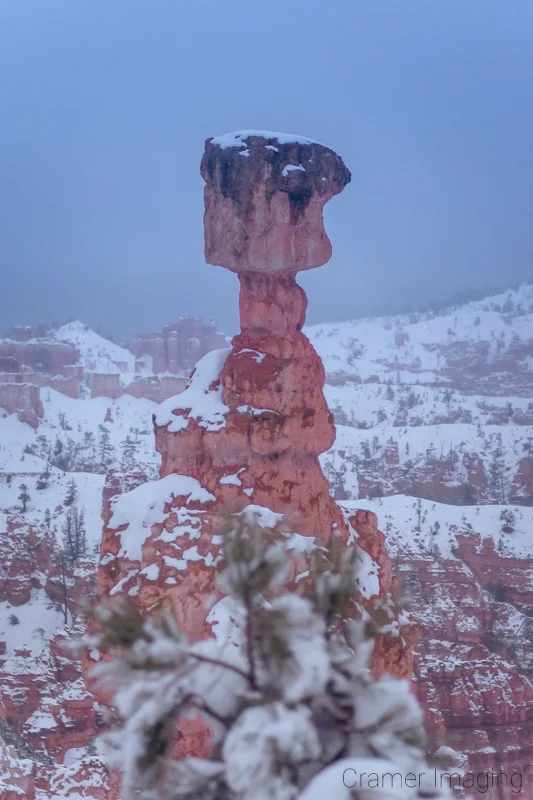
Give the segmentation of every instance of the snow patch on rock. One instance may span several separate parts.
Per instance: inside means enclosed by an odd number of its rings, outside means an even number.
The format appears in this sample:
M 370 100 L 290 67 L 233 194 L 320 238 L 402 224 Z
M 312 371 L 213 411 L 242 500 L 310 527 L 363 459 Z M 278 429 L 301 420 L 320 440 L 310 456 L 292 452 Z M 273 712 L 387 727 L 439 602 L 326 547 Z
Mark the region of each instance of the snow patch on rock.
M 202 487 L 197 480 L 188 476 L 172 474 L 157 481 L 142 484 L 132 491 L 112 499 L 112 516 L 109 522 L 109 528 L 116 529 L 127 525 L 125 530 L 117 531 L 122 545 L 117 557 L 126 558 L 132 561 L 140 561 L 142 556 L 142 546 L 149 535 L 153 524 L 162 520 L 165 505 L 170 504 L 178 497 L 185 497 L 185 505 L 191 502 L 205 503 L 215 501 L 215 497 Z
M 229 407 L 224 404 L 222 398 L 222 389 L 219 383 L 219 376 L 227 357 L 231 351 L 228 347 L 209 352 L 198 362 L 186 388 L 180 395 L 170 398 L 160 405 L 156 415 L 156 423 L 159 427 L 168 425 L 168 431 L 174 433 L 186 428 L 190 419 L 195 419 L 199 425 L 210 431 L 216 431 L 224 427 Z
M 221 136 L 213 137 L 211 143 L 217 145 L 222 149 L 234 147 L 246 147 L 245 141 L 251 137 L 260 137 L 269 140 L 274 140 L 281 144 L 290 144 L 295 143 L 307 145 L 320 143 L 310 138 L 295 134 L 249 129 L 225 134 Z

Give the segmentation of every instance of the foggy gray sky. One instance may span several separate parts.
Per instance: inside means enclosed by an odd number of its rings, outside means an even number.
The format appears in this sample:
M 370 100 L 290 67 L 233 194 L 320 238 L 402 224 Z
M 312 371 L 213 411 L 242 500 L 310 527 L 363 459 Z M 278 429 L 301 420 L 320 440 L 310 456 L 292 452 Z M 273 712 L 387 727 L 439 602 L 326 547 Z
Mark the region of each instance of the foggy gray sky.
M 205 137 L 243 128 L 279 130 L 315 137 L 339 152 L 352 172 L 352 184 L 326 208 L 326 224 L 335 252 L 330 264 L 299 277 L 309 296 L 309 323 L 403 309 L 405 304 L 447 299 L 464 290 L 533 278 L 533 3 L 528 0 L 287 0 L 274 3 L 233 0 L 5 0 L 0 5 L 0 331 L 15 323 L 62 322 L 72 316 L 121 336 L 156 328 L 187 313 L 216 317 L 222 330 L 233 332 L 237 322 L 237 278 L 224 270 L 203 264 L 202 190 L 199 166 Z

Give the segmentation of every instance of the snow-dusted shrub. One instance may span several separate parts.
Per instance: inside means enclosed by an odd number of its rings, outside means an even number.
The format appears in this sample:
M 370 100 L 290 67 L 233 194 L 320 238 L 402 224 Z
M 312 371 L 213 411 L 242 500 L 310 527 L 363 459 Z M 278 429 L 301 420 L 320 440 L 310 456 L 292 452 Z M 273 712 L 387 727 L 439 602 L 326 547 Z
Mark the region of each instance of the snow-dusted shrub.
M 223 537 L 223 557 L 219 577 L 227 623 L 225 636 L 188 644 L 173 617 L 165 612 L 147 619 L 125 598 L 92 609 L 102 631 L 85 639 L 84 647 L 104 650 L 113 659 L 97 663 L 92 672 L 114 697 L 114 727 L 103 738 L 110 765 L 123 771 L 122 799 L 152 800 L 294 800 L 345 800 L 372 792 L 375 797 L 427 797 L 443 793 L 428 781 L 432 772 L 425 763 L 422 713 L 406 681 L 387 676 L 373 680 L 368 667 L 375 636 L 381 625 L 399 636 L 390 600 L 368 615 L 357 604 L 357 547 L 345 549 L 333 534 L 328 545 L 316 547 L 308 594 L 291 592 L 287 587 L 292 551 L 261 528 L 256 519 L 246 513 L 229 518 Z M 212 733 L 210 754 L 176 760 L 171 756 L 181 719 L 200 715 Z M 358 784 L 353 775 L 383 775 L 377 786 Z M 404 776 L 418 775 L 415 788 Z M 389 785 L 391 774 L 397 775 L 392 789 Z

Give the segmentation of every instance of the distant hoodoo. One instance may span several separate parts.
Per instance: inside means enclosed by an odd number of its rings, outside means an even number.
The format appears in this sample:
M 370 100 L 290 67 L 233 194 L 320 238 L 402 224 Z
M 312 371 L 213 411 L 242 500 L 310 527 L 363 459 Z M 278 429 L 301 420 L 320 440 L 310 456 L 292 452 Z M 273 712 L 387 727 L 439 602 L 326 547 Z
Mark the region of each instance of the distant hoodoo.
M 250 130 L 207 139 L 200 172 L 206 183 L 204 191 L 205 207 L 204 223 L 205 237 L 205 257 L 207 262 L 236 272 L 291 273 L 321 266 L 330 260 L 332 249 L 323 224 L 323 206 L 334 196 L 340 193 L 351 179 L 351 174 L 339 156 L 331 149 L 310 139 L 296 135 Z

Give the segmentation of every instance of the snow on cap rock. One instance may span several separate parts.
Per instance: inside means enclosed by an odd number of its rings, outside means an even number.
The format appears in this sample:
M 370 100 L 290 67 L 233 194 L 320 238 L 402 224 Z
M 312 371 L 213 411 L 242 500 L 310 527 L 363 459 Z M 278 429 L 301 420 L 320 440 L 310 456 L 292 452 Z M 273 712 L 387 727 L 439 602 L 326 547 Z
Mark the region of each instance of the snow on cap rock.
M 180 394 L 170 398 L 161 404 L 156 414 L 156 425 L 161 426 L 168 425 L 168 432 L 178 432 L 187 427 L 189 419 L 196 419 L 199 425 L 211 431 L 220 429 L 226 425 L 226 416 L 230 409 L 222 401 L 222 390 L 219 384 L 214 386 L 218 381 L 221 371 L 230 352 L 230 348 L 222 348 L 209 352 L 199 360 L 185 390 Z
M 246 147 L 246 142 L 249 137 L 259 137 L 268 140 L 275 140 L 280 144 L 289 144 L 293 143 L 304 144 L 319 144 L 322 146 L 326 146 L 319 142 L 310 138 L 295 134 L 250 129 L 225 134 L 220 136 L 211 138 L 211 143 L 218 146 L 222 149 L 234 147 Z

